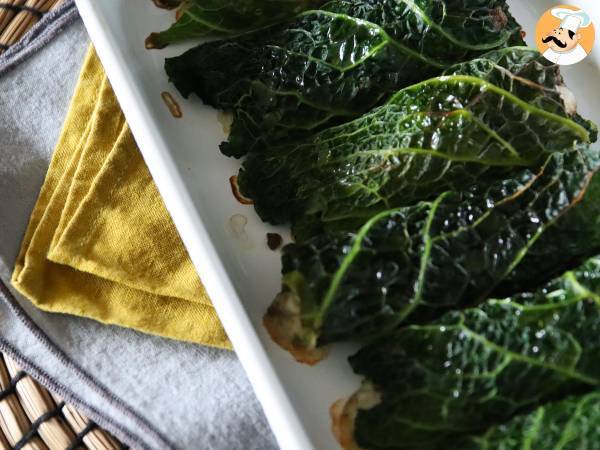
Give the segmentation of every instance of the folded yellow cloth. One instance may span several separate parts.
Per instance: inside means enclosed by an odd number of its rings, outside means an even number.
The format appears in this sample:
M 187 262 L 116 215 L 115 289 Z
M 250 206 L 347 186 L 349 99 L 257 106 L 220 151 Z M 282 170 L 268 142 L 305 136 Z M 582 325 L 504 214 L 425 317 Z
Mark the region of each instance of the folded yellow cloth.
M 14 270 L 12 281 L 15 288 L 43 310 L 76 315 L 157 335 L 223 348 L 230 348 L 230 344 L 214 310 L 162 201 L 133 138 L 94 50 L 90 48 L 83 67 L 72 103 L 36 205 L 33 211 Z

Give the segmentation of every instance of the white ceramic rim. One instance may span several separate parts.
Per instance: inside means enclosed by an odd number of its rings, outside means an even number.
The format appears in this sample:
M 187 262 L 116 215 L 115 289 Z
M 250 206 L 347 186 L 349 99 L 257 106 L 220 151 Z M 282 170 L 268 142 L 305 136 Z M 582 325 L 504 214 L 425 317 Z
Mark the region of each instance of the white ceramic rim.
M 111 28 L 103 16 L 97 0 L 76 0 L 78 9 L 130 127 L 152 176 L 195 266 L 202 267 L 201 279 L 256 393 L 278 442 L 283 449 L 308 450 L 314 448 L 292 405 L 252 324 L 243 307 L 239 296 L 210 238 L 203 221 L 196 210 L 169 151 L 169 146 L 158 131 L 160 127 L 150 111 L 144 97 L 138 88 L 129 64 L 120 49 L 119 43 L 111 33 Z

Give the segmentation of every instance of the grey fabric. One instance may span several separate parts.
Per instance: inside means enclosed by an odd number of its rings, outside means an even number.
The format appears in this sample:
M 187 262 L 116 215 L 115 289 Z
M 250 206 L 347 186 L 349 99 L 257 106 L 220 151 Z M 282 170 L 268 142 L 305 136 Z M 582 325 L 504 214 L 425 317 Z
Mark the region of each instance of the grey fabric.
M 116 327 L 106 326 L 87 319 L 41 312 L 17 294 L 15 303 L 0 291 L 0 351 L 7 352 L 44 384 L 54 389 L 125 442 L 138 448 L 217 449 L 274 449 L 276 445 L 263 414 L 240 364 L 233 353 L 163 339 Z M 42 50 L 0 77 L 0 235 L 0 278 L 8 282 L 24 231 L 41 185 L 71 97 L 88 42 L 84 28 L 79 21 L 69 27 Z

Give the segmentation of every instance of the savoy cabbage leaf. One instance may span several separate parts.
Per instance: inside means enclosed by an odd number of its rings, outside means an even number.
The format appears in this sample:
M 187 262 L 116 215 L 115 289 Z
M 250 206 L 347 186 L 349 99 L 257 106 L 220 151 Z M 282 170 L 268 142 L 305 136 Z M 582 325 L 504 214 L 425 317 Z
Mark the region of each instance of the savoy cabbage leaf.
M 350 360 L 353 369 L 368 380 L 359 396 L 374 388 L 377 396 L 376 405 L 360 406 L 354 423 L 354 436 L 361 447 L 372 450 L 454 449 L 466 450 L 464 443 L 457 447 L 457 435 L 477 432 L 506 421 L 514 415 L 547 401 L 600 388 L 600 338 L 600 257 L 594 257 L 576 270 L 567 273 L 535 291 L 500 300 L 491 300 L 476 308 L 450 312 L 438 320 L 427 324 L 407 326 L 364 348 Z M 568 426 L 587 426 L 587 435 L 581 437 L 585 443 L 593 434 L 591 429 L 600 423 L 586 423 L 584 417 L 571 417 L 560 421 L 562 405 L 536 411 L 533 416 L 490 430 L 488 434 L 475 439 L 480 449 L 529 448 L 540 450 L 558 448 L 575 438 Z M 536 444 L 530 447 L 508 446 L 509 442 L 522 442 L 524 427 L 535 433 L 531 437 Z M 531 420 L 537 421 L 538 427 L 546 426 L 545 435 L 533 431 Z M 589 420 L 599 420 L 597 404 L 590 412 Z M 551 430 L 549 419 L 558 420 L 555 431 Z M 578 405 L 578 400 L 571 400 L 570 405 Z M 547 445 L 554 440 L 556 447 Z M 584 447 L 570 447 L 578 450 Z
M 185 98 L 193 92 L 211 106 L 233 112 L 234 119 L 229 140 L 221 146 L 225 154 L 238 157 L 261 148 L 268 142 L 297 137 L 357 117 L 388 98 L 400 88 L 436 75 L 457 61 L 465 61 L 492 49 L 521 44 L 520 27 L 510 15 L 505 0 L 332 0 L 317 10 L 304 11 L 293 20 L 234 38 L 202 44 L 178 57 L 166 59 L 165 66 L 168 76 Z
M 256 29 L 290 18 L 304 10 L 318 6 L 323 1 L 319 0 L 184 0 L 179 7 L 177 14 L 177 21 L 165 31 L 151 34 L 149 38 L 153 48 L 162 48 L 168 45 L 191 39 L 217 35 L 233 35 Z
M 296 239 L 303 240 L 321 227 L 339 228 L 348 222 L 362 223 L 377 212 L 428 198 L 437 193 L 466 186 L 484 178 L 499 177 L 514 167 L 535 166 L 549 153 L 571 147 L 575 141 L 584 142 L 596 139 L 596 127 L 568 109 L 563 99 L 566 90 L 556 65 L 550 63 L 537 51 L 524 47 L 496 51 L 472 62 L 454 67 L 441 77 L 430 79 L 399 91 L 383 106 L 349 123 L 328 129 L 297 143 L 287 143 L 248 155 L 238 178 L 243 195 L 254 200 L 256 209 L 263 220 L 277 224 L 292 221 Z
M 511 294 L 533 286 L 531 280 L 541 280 L 550 265 L 565 270 L 575 261 L 600 251 L 600 176 L 594 176 L 599 166 L 597 150 L 582 148 L 574 151 L 552 155 L 539 171 L 524 170 L 506 179 L 487 185 L 478 185 L 461 192 L 447 192 L 430 201 L 382 212 L 369 219 L 356 233 L 336 232 L 322 234 L 301 244 L 287 245 L 283 251 L 283 289 L 265 315 L 265 324 L 274 340 L 301 360 L 314 363 L 323 357 L 322 346 L 333 341 L 371 338 L 403 324 L 420 323 L 438 316 L 446 310 L 459 309 L 484 300 L 497 287 L 506 289 L 501 282 L 512 273 L 523 270 L 526 276 L 510 282 Z M 542 252 L 529 259 L 526 267 L 520 263 L 547 232 L 555 240 L 571 241 L 563 253 Z M 577 234 L 569 234 L 575 227 Z
M 541 406 L 528 414 L 516 417 L 507 423 L 493 427 L 484 434 L 472 438 L 449 443 L 445 450 L 600 450 L 600 390 L 589 394 L 570 398 Z

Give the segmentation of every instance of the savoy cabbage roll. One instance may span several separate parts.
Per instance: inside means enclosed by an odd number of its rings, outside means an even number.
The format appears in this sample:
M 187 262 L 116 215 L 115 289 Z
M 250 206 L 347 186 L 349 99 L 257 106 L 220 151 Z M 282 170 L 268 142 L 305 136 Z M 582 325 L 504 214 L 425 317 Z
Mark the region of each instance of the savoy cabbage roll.
M 524 450 L 528 448 L 534 450 L 600 450 L 600 391 L 596 391 L 586 395 L 570 397 L 562 401 L 546 404 L 537 408 L 530 413 L 519 416 L 506 423 L 492 427 L 485 434 L 472 436 L 458 441 L 454 446 L 455 450 Z M 451 450 L 449 445 L 443 450 Z
M 229 140 L 220 147 L 226 155 L 238 157 L 263 148 L 265 143 L 291 139 L 358 117 L 375 106 L 384 102 L 400 88 L 437 75 L 457 62 L 469 60 L 493 49 L 522 44 L 521 28 L 510 14 L 505 0 L 331 0 L 319 8 L 305 11 L 288 21 L 234 38 L 205 43 L 165 62 L 165 68 L 169 78 L 185 98 L 194 92 L 207 104 L 219 109 L 232 112 L 234 117 Z
M 596 126 L 578 115 L 557 65 L 550 63 L 538 51 L 524 47 L 513 47 L 492 52 L 472 61 L 454 66 L 439 77 L 427 80 L 401 90 L 384 105 L 356 120 L 321 132 L 298 142 L 281 144 L 248 155 L 238 178 L 242 194 L 253 201 L 257 211 L 263 220 L 275 224 L 291 222 L 296 241 L 302 241 L 325 229 L 355 229 L 375 214 L 394 207 L 409 205 L 448 190 L 459 190 L 473 183 L 489 183 L 491 179 L 505 177 L 516 168 L 537 166 L 551 153 L 572 147 L 573 143 L 596 141 Z
M 573 399 L 534 411 L 531 415 L 506 423 L 511 417 L 549 402 L 563 399 L 567 396 L 597 390 L 600 385 L 600 257 L 593 257 L 581 266 L 535 290 L 504 299 L 490 300 L 478 307 L 448 313 L 438 320 L 425 324 L 407 326 L 362 349 L 350 359 L 353 370 L 367 379 L 359 391 L 348 401 L 338 403 L 333 409 L 334 427 L 345 448 L 361 448 L 371 450 L 472 450 L 522 449 L 549 450 L 569 448 L 575 450 L 599 448 L 600 408 L 597 394 L 582 400 Z M 529 442 L 531 447 L 520 447 L 523 442 Z M 568 427 L 579 427 L 578 433 Z M 477 435 L 465 440 L 467 434 Z
M 461 309 L 483 301 L 495 291 L 509 295 L 529 289 L 600 251 L 600 176 L 596 175 L 600 164 L 598 150 L 583 146 L 570 151 L 551 155 L 543 166 L 535 171 L 525 169 L 504 180 L 474 186 L 464 191 L 448 191 L 431 200 L 382 212 L 369 219 L 357 232 L 328 232 L 301 243 L 290 244 L 283 249 L 283 272 L 282 289 L 268 310 L 264 322 L 273 339 L 302 362 L 316 363 L 326 355 L 326 345 L 338 341 L 355 340 L 366 341 L 398 327 L 433 320 L 448 310 Z
M 163 48 L 168 45 L 191 39 L 215 36 L 234 35 L 253 30 L 287 19 L 309 8 L 318 7 L 322 0 L 184 0 L 182 1 L 170 1 L 164 6 L 178 7 L 176 22 L 167 29 L 161 32 L 152 33 L 147 40 L 147 47 L 152 48 Z

